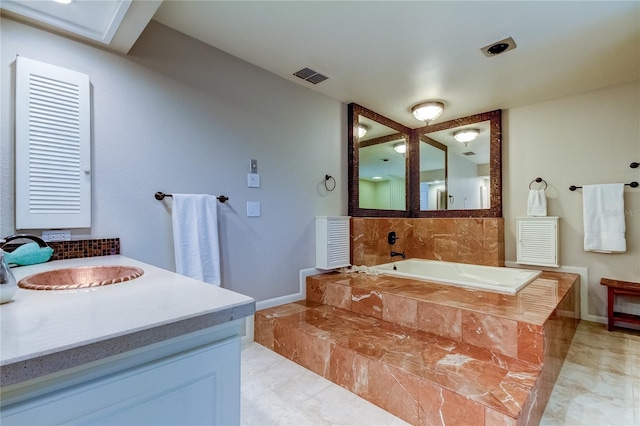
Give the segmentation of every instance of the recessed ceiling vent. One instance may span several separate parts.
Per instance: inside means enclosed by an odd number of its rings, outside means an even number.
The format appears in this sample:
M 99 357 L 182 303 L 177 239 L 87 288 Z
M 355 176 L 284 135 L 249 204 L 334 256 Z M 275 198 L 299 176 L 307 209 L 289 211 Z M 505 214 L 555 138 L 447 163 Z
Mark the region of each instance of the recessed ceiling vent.
M 507 51 L 514 49 L 517 47 L 515 42 L 511 36 L 507 38 L 491 44 L 480 49 L 486 57 L 491 57 L 496 56 Z
M 469 151 L 465 152 L 463 152 L 463 155 L 469 156 L 476 155 L 475 152 Z
M 309 68 L 305 68 L 298 71 L 293 74 L 294 75 L 313 84 L 317 84 L 328 79 L 328 77 L 317 72 Z

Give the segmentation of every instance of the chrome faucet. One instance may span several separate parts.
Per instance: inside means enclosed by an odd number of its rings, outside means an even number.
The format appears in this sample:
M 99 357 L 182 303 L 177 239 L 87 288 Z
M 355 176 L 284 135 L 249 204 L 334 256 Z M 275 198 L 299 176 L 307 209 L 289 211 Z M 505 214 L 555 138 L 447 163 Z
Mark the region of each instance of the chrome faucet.
M 405 252 L 398 252 L 392 251 L 391 250 L 390 255 L 392 258 L 396 256 L 401 256 L 402 259 L 405 259 L 406 257 Z

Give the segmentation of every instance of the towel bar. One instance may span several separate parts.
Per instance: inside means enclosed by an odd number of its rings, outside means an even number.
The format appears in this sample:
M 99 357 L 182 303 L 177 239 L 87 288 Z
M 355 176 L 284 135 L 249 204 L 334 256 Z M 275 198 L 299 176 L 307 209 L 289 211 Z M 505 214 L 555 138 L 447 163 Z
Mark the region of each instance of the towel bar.
M 173 195 L 171 194 L 166 194 L 162 192 L 156 192 L 154 196 L 156 200 L 162 200 L 166 197 L 173 197 Z M 217 197 L 215 198 L 217 198 L 219 202 L 224 203 L 229 200 L 229 197 L 222 195 Z
M 632 188 L 636 188 L 640 185 L 638 182 L 634 181 L 627 184 L 623 184 L 626 186 L 630 186 Z M 575 186 L 573 185 L 569 187 L 570 192 L 571 191 L 575 191 L 577 189 L 582 188 L 582 186 Z

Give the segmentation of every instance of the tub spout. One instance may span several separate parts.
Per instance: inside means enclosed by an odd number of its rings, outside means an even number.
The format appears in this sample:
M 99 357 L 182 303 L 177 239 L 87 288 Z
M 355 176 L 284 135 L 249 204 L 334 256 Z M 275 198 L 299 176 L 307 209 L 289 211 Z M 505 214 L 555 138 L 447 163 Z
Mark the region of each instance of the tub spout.
M 401 256 L 402 259 L 405 259 L 406 257 L 405 252 L 398 252 L 392 251 L 391 250 L 390 255 L 392 258 L 396 256 Z

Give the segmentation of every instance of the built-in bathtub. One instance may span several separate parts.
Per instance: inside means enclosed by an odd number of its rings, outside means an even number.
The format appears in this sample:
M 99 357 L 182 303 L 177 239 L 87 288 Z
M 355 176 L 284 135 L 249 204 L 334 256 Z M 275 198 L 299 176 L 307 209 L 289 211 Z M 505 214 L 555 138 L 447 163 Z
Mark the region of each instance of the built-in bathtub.
M 374 266 L 375 270 L 382 274 L 406 278 L 420 279 L 433 282 L 514 295 L 528 284 L 541 275 L 541 271 L 512 268 L 476 265 L 421 259 L 408 259 Z

